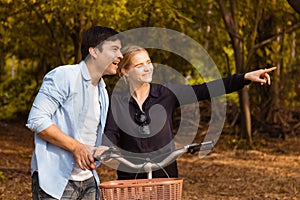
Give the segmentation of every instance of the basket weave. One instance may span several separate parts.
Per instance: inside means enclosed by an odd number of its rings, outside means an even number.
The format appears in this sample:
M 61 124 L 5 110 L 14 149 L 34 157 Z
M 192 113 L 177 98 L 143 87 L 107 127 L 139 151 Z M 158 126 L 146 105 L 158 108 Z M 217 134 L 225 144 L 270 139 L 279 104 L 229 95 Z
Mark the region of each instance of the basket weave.
M 182 192 L 182 184 L 183 180 L 178 178 L 155 178 L 153 179 L 145 179 L 125 180 L 121 180 L 105 182 L 99 185 L 100 190 L 101 200 L 181 200 Z

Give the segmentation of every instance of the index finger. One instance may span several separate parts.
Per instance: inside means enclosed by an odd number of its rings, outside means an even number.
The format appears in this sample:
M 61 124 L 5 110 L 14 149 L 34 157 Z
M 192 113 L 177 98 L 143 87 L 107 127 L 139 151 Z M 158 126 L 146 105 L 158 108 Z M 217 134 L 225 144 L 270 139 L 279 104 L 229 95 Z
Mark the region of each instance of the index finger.
M 277 69 L 277 67 L 274 67 L 266 69 L 265 70 L 266 73 L 276 70 L 274 69 Z

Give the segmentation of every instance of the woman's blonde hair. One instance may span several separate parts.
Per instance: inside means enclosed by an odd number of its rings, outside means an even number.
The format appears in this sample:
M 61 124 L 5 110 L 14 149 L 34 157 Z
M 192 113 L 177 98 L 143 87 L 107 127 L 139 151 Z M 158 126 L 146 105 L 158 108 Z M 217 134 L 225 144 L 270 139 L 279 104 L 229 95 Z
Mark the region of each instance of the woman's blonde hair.
M 124 67 L 124 69 L 128 69 L 132 63 L 131 62 L 131 58 L 139 52 L 142 51 L 146 52 L 148 54 L 147 50 L 142 47 L 141 47 L 137 45 L 128 45 L 124 47 L 123 47 L 121 51 L 122 51 L 123 57 L 118 65 L 118 72 L 120 77 L 124 75 L 122 73 L 121 71 Z

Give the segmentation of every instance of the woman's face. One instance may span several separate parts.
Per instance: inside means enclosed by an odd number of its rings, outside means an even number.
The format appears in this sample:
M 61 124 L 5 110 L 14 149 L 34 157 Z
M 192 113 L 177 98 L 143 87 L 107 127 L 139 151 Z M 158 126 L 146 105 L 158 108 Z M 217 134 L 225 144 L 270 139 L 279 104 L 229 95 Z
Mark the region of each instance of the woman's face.
M 138 84 L 149 83 L 152 81 L 153 67 L 149 56 L 147 52 L 145 51 L 138 51 L 131 59 L 131 64 L 129 68 L 127 69 L 125 73 L 127 74 L 129 83 L 132 84 Z

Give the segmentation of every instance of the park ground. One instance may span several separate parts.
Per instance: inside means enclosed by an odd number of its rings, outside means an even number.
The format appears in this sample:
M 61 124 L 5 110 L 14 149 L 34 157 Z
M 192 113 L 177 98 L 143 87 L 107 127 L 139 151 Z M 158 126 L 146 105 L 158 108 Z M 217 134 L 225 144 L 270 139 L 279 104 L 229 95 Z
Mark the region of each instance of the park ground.
M 227 141 L 231 139 L 222 135 L 214 150 L 209 155 L 204 158 L 200 159 L 195 155 L 183 155 L 178 161 L 180 176 L 183 180 L 183 200 L 190 200 L 256 200 L 266 199 L 275 200 L 300 200 L 300 141 L 299 136 L 287 136 L 284 140 L 275 138 L 261 139 L 260 145 L 254 150 L 241 150 L 230 148 Z M 24 127 L 24 123 L 16 124 L 0 123 L 0 200 L 27 200 L 31 199 L 30 160 L 33 149 L 33 135 L 29 130 Z M 103 182 L 112 180 L 116 178 L 114 170 L 103 165 L 97 170 Z

